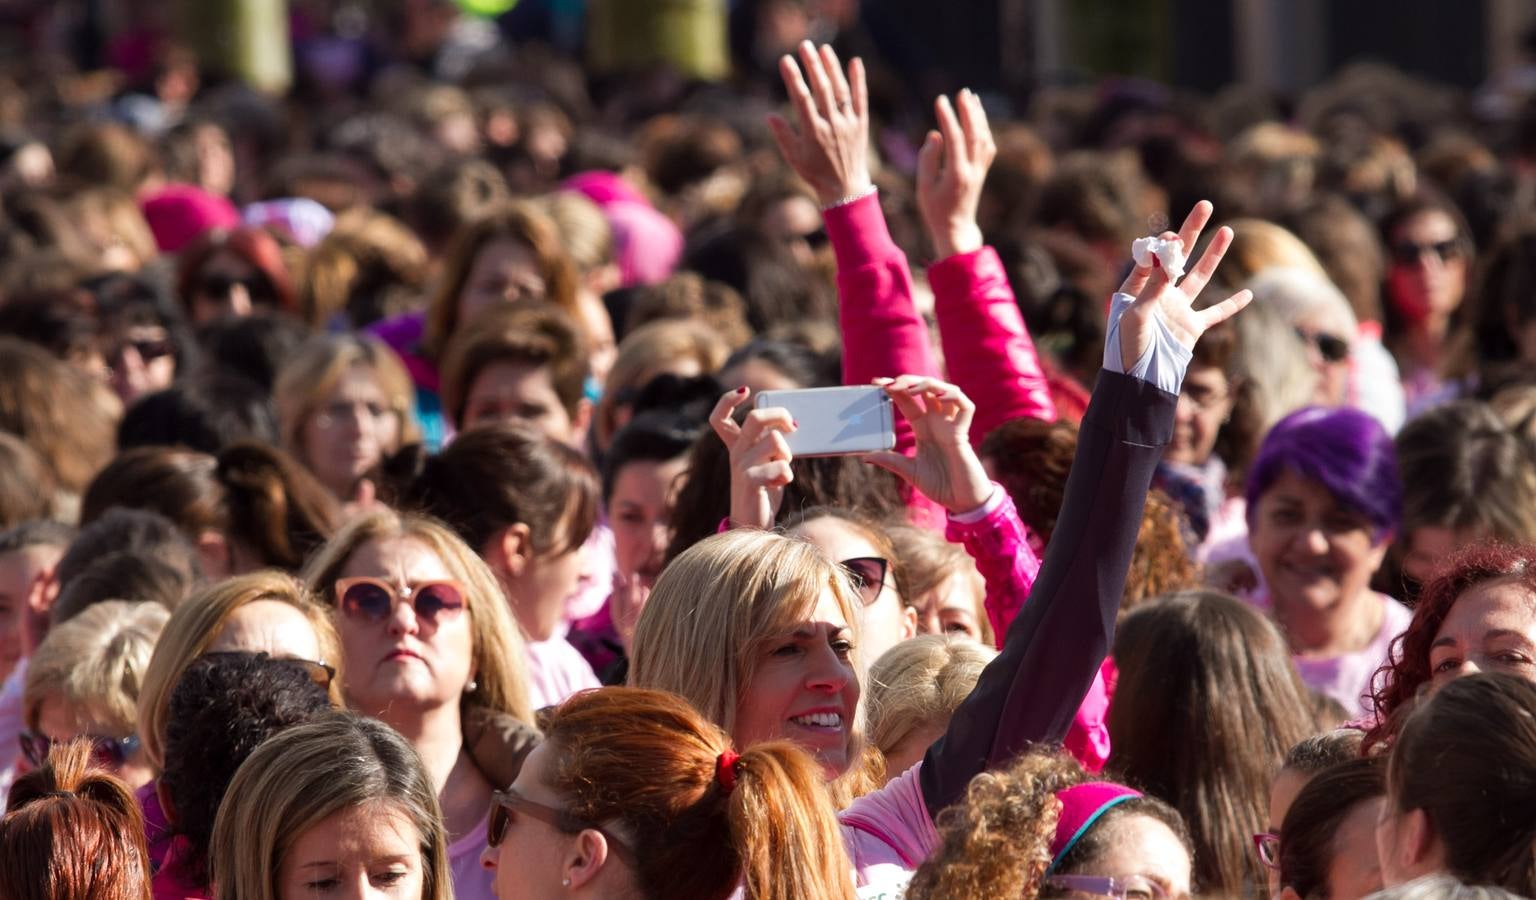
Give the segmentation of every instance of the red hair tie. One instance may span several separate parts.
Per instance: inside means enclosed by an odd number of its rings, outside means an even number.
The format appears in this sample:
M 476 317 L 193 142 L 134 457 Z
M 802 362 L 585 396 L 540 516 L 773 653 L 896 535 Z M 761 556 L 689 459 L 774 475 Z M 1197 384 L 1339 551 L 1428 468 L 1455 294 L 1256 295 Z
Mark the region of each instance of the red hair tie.
M 734 790 L 738 776 L 739 754 L 727 749 L 717 757 L 715 777 L 720 786 L 722 793 L 728 795 Z

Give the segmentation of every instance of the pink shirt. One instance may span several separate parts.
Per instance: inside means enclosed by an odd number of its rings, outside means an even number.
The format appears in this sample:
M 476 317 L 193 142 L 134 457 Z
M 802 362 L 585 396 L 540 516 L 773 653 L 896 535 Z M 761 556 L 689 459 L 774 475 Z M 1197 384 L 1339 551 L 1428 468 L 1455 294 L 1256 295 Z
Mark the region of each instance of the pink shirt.
M 923 765 L 919 762 L 880 789 L 857 799 L 839 816 L 846 850 L 855 869 L 856 884 L 860 887 L 896 882 L 917 868 L 938 845 L 939 837 L 925 804 L 918 777 Z
M 494 872 L 481 866 L 481 855 L 486 846 L 486 838 L 489 816 L 489 809 L 484 820 L 449 846 L 448 853 L 453 883 L 453 894 L 457 900 L 497 900 L 494 888 Z
M 555 637 L 543 642 L 527 642 L 526 647 L 530 684 L 530 703 L 535 710 L 558 704 L 579 691 L 602 686 L 591 667 L 577 649 L 563 637 Z

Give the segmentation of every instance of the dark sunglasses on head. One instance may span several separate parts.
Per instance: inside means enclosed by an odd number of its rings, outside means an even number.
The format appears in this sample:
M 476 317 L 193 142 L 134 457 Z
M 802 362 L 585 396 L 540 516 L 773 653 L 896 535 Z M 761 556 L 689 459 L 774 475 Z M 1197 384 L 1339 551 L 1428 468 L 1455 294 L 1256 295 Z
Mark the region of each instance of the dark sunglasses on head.
M 204 276 L 199 283 L 199 289 L 202 294 L 213 297 L 226 298 L 235 286 L 242 286 L 253 300 L 269 300 L 273 297 L 271 287 L 265 278 L 259 275 L 243 278 L 215 274 Z
M 1350 343 L 1344 339 L 1334 335 L 1322 332 L 1310 334 L 1298 328 L 1297 333 L 1303 340 L 1316 346 L 1324 361 L 1336 363 L 1346 360 L 1350 354 Z
M 512 788 L 493 793 L 491 814 L 487 825 L 487 845 L 492 848 L 498 847 L 504 839 L 514 812 L 538 820 L 565 834 L 574 834 L 584 830 L 594 830 L 603 836 L 617 857 L 631 867 L 635 867 L 637 862 L 634 853 L 626 843 L 618 839 L 609 831 L 594 823 L 585 822 L 574 818 L 564 811 L 529 799 Z
M 1393 260 L 1398 265 L 1412 265 L 1418 263 L 1425 253 L 1433 253 L 1443 262 L 1462 257 L 1462 245 L 1458 239 L 1452 238 L 1447 240 L 1420 244 L 1407 241 L 1395 243 L 1391 249 Z
M 397 598 L 410 604 L 419 620 L 432 624 L 461 612 L 465 606 L 465 591 L 458 582 L 450 580 L 425 581 L 403 592 L 382 579 L 367 577 L 354 577 L 337 580 L 335 589 L 338 605 L 347 616 L 378 622 L 386 619 L 393 612 Z
M 870 606 L 876 601 L 885 582 L 889 565 L 887 560 L 877 557 L 864 557 L 842 560 L 839 564 L 848 574 L 864 606 Z
M 74 739 L 84 738 L 92 742 L 92 765 L 99 768 L 118 769 L 139 749 L 140 741 L 136 735 L 120 738 L 92 735 L 81 735 Z M 22 755 L 32 767 L 39 767 L 45 764 L 54 741 L 45 735 L 29 730 L 22 730 L 18 739 Z
M 335 677 L 336 671 L 334 667 L 324 662 L 294 657 L 274 657 L 264 652 L 228 651 L 216 651 L 203 654 L 203 658 L 216 660 L 242 658 L 270 659 L 299 668 L 318 686 L 328 689 Z

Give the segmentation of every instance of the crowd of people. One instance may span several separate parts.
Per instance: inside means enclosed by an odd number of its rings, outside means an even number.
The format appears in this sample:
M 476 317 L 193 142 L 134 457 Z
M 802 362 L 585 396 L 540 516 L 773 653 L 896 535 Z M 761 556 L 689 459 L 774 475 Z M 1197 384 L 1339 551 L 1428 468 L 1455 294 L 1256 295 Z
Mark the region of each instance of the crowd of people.
M 169 48 L 101 88 L 0 83 L 0 900 L 294 900 L 311 897 L 974 900 L 999 897 L 1495 898 L 1536 895 L 1536 102 L 1491 105 L 1375 67 L 1354 68 L 1295 99 L 1238 90 L 1199 100 L 1143 84 L 1040 88 L 1026 107 L 964 89 L 914 110 L 880 64 L 767 30 L 773 80 L 751 62 L 729 83 L 591 79 L 570 58 L 491 45 L 469 66 L 450 22 L 424 51 L 373 59 L 365 93 L 305 83 L 281 101 L 212 81 Z M 892 404 L 894 448 L 861 454 L 795 457 L 796 420 L 759 393 L 841 385 L 874 386 Z

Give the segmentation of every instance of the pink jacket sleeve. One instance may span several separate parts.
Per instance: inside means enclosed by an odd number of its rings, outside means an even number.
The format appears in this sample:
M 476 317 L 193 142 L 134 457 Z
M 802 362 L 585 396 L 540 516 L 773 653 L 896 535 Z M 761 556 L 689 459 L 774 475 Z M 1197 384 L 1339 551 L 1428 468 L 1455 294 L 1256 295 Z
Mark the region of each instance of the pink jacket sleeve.
M 836 259 L 839 300 L 839 326 L 843 340 L 843 384 L 867 385 L 875 378 L 911 374 L 942 377 L 932 350 L 928 326 L 914 305 L 912 277 L 907 259 L 891 238 L 876 194 L 823 211 L 823 217 Z M 943 521 L 943 510 L 916 491 L 909 491 L 908 504 L 912 521 L 935 528 Z M 895 417 L 896 451 L 911 455 L 916 443 L 912 428 L 898 412 Z
M 935 310 L 950 379 L 975 402 L 976 411 L 971 430 L 972 443 L 978 445 L 988 432 L 1004 422 L 1016 418 L 1056 419 L 1056 412 L 1045 373 L 997 254 L 990 246 L 976 251 L 952 256 L 929 267 L 928 276 L 935 295 Z
M 994 484 L 994 496 L 1002 501 L 988 504 L 987 512 L 976 522 L 964 522 L 950 515 L 946 531 L 947 540 L 963 545 L 983 576 L 986 587 L 985 608 L 992 630 L 1000 643 L 1028 597 L 1042 563 L 1028 539 L 1028 532 L 1007 492 Z M 1102 672 L 1094 680 L 1064 739 L 1064 746 L 1091 772 L 1100 772 L 1108 757 L 1110 746 L 1106 715 L 1110 696 Z

